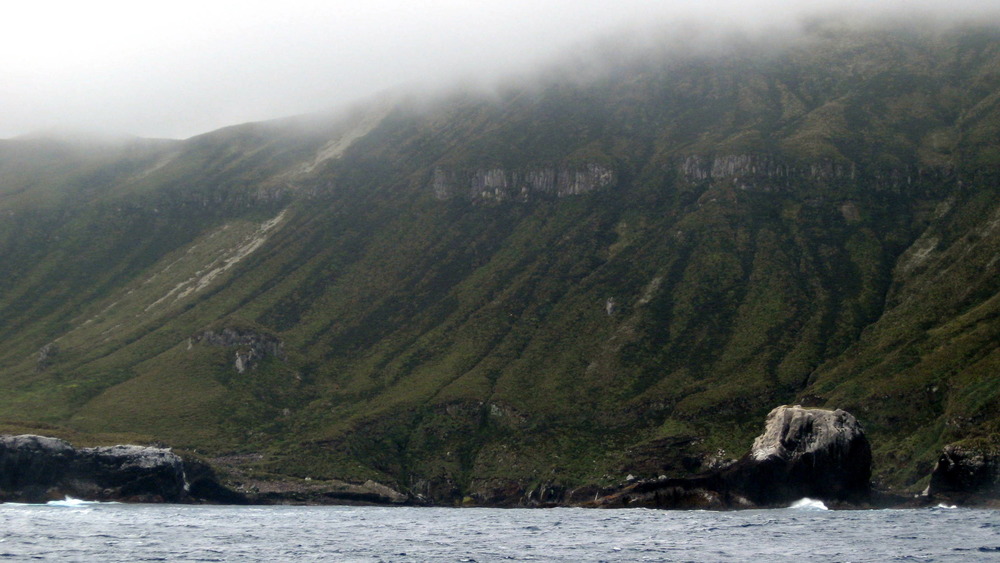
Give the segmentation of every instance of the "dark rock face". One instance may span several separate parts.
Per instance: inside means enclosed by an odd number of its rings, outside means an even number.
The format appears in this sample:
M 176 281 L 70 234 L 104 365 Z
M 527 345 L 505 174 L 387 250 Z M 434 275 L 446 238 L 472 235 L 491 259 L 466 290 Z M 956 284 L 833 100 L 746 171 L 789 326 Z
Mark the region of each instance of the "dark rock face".
M 0 500 L 7 501 L 21 500 L 31 502 L 51 499 L 46 495 L 52 486 L 65 480 L 68 467 L 72 464 L 76 456 L 75 450 L 67 443 L 57 439 L 30 435 L 0 437 Z M 59 499 L 57 491 L 54 496 Z
M 981 504 L 1000 500 L 1000 452 L 993 450 L 966 448 L 950 445 L 945 447 L 932 474 L 927 492 L 930 498 L 966 504 Z
M 184 473 L 187 485 L 187 493 L 191 499 L 210 503 L 223 504 L 249 504 L 249 499 L 243 494 L 228 488 L 221 484 L 213 468 L 208 464 L 199 460 L 186 459 L 184 463 Z
M 187 497 L 182 459 L 167 449 L 135 446 L 122 446 L 76 449 L 60 439 L 30 435 L 15 436 L 0 436 L 0 501 L 43 502 L 68 496 L 90 500 L 120 500 L 142 502 L 179 502 Z
M 460 486 L 449 476 L 444 476 L 428 479 L 420 479 L 413 482 L 409 489 L 419 501 L 432 503 L 439 502 L 443 499 L 461 500 L 462 496 Z
M 864 504 L 870 498 L 871 454 L 870 446 L 858 421 L 846 411 L 783 406 L 775 409 L 768 415 L 764 432 L 755 440 L 751 451 L 736 463 L 698 477 L 686 479 L 660 479 L 636 482 L 617 493 L 594 502 L 600 506 L 642 506 L 666 508 L 747 508 L 785 505 L 805 497 L 840 503 Z
M 772 410 L 767 419 L 764 433 L 755 440 L 750 453 L 728 472 L 727 481 L 755 504 L 765 505 L 786 503 L 805 497 L 846 502 L 862 502 L 870 495 L 871 448 L 860 425 L 854 416 L 842 410 L 829 410 L 782 406 Z

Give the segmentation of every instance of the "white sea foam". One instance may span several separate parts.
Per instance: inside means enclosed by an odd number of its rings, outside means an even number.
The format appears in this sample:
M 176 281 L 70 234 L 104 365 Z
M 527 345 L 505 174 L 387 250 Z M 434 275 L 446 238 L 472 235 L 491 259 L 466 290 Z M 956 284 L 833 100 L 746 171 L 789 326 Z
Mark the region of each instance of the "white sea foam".
M 808 498 L 802 498 L 791 505 L 789 508 L 803 510 L 814 510 L 821 511 L 828 510 L 827 506 L 821 501 Z
M 104 504 L 118 504 L 116 503 L 104 503 L 97 501 L 87 501 L 67 496 L 62 500 L 50 501 L 44 504 L 48 506 L 77 507 L 87 505 Z
M 959 508 L 955 505 L 947 505 L 943 503 L 940 504 L 935 507 L 941 509 L 956 509 Z

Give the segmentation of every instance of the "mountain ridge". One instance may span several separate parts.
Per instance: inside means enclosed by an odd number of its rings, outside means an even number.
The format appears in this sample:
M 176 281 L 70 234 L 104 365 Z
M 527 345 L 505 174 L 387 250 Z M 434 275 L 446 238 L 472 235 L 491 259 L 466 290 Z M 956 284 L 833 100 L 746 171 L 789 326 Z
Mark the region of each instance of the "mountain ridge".
M 609 484 L 626 474 L 686 476 L 741 453 L 763 416 L 780 403 L 835 407 L 854 412 L 872 438 L 876 481 L 886 488 L 922 489 L 940 449 L 947 443 L 997 439 L 996 260 L 1000 43 L 996 27 L 931 32 L 909 29 L 822 32 L 781 49 L 663 59 L 641 56 L 583 84 L 557 76 L 530 89 L 511 88 L 488 96 L 456 94 L 436 104 L 382 101 L 306 126 L 291 120 L 236 126 L 183 141 L 143 144 L 129 153 L 95 149 L 59 172 L 15 141 L 0 142 L 3 279 L 0 283 L 0 404 L 12 428 L 48 425 L 91 436 L 136 436 L 216 457 L 254 452 L 251 463 L 230 469 L 280 478 L 372 479 L 443 503 L 467 497 L 484 500 L 545 485 Z

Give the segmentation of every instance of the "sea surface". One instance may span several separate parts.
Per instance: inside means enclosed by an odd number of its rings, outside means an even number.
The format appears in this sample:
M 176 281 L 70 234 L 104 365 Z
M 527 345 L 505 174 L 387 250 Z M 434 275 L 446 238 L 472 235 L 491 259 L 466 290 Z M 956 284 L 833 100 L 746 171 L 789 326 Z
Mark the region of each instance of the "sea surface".
M 801 502 L 796 508 L 737 512 L 574 509 L 512 509 L 376 507 L 238 507 L 85 503 L 71 500 L 43 505 L 0 504 L 0 560 L 153 561 L 604 561 L 1000 561 L 1000 511 L 945 508 L 863 511 L 828 511 L 819 502 Z

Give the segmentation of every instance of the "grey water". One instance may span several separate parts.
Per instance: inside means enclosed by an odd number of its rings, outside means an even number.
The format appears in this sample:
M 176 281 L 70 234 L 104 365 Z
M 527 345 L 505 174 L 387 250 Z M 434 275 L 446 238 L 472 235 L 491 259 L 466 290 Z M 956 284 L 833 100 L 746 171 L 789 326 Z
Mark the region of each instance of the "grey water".
M 267 506 L 259 507 L 106 504 L 65 502 L 46 505 L 0 505 L 0 560 L 131 561 L 367 561 L 371 562 L 446 561 L 804 561 L 971 561 L 1000 560 L 1000 515 L 999 511 L 939 508 L 902 510 L 830 511 L 810 502 L 799 508 L 732 512 L 574 509 L 485 509 Z

